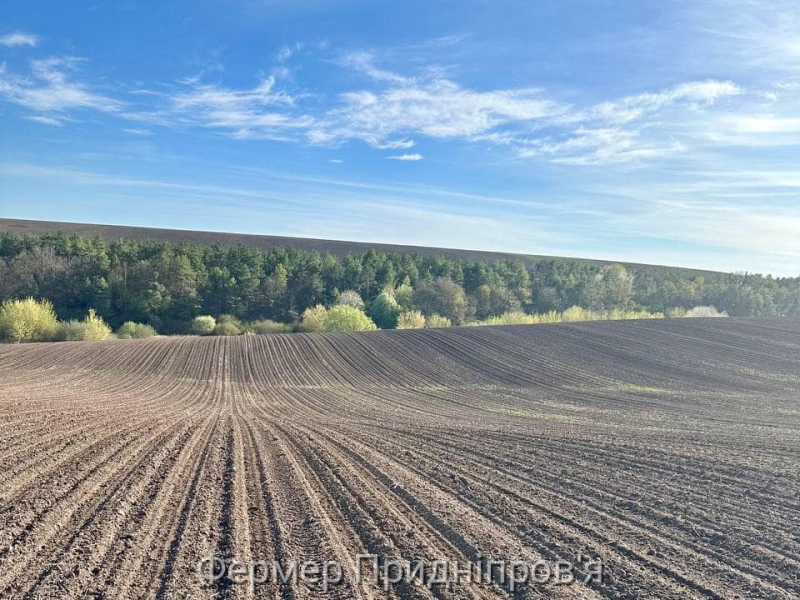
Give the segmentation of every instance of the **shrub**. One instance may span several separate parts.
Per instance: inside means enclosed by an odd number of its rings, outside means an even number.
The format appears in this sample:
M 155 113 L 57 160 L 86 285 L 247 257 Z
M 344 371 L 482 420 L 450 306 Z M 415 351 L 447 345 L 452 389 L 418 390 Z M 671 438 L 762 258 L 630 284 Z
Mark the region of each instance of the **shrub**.
M 426 319 L 420 311 L 414 310 L 412 311 L 407 311 L 400 314 L 397 321 L 397 329 L 419 329 L 425 327 Z
M 89 309 L 88 313 L 83 322 L 85 327 L 83 341 L 98 341 L 105 340 L 110 334 L 112 330 L 101 317 L 97 315 L 94 309 Z
M 574 306 L 567 309 L 561 313 L 561 321 L 566 322 L 573 322 L 597 320 L 601 318 L 600 316 L 587 309 L 578 306 Z
M 55 338 L 58 328 L 58 322 L 51 302 L 47 300 L 38 301 L 31 297 L 21 300 L 7 300 L 0 307 L 0 336 L 3 340 L 19 343 L 24 342 L 49 341 Z
M 341 293 L 337 301 L 337 305 L 348 306 L 362 310 L 364 309 L 364 302 L 360 295 L 355 290 L 347 290 Z
M 220 320 L 217 324 L 214 330 L 214 335 L 221 336 L 233 336 L 242 334 L 242 330 L 239 322 L 235 319 L 224 319 L 220 318 Z
M 268 319 L 252 321 L 246 328 L 249 333 L 251 331 L 256 334 L 266 334 L 285 333 L 293 331 L 291 324 L 281 323 Z
M 691 318 L 698 318 L 702 317 L 709 318 L 711 317 L 716 318 L 727 317 L 729 316 L 727 312 L 720 312 L 713 306 L 696 306 L 685 313 L 682 317 Z
M 346 306 L 335 306 L 327 311 L 327 317 L 324 323 L 324 330 L 329 332 L 342 331 L 359 331 L 374 330 L 378 328 L 373 321 L 362 311 L 352 307 Z
M 426 319 L 425 327 L 430 328 L 442 328 L 451 327 L 452 325 L 451 321 L 447 318 L 434 313 Z
M 306 332 L 320 332 L 325 330 L 325 325 L 329 311 L 323 305 L 318 305 L 314 307 L 306 309 L 303 313 L 301 318 L 300 329 Z
M 650 319 L 659 319 L 664 318 L 663 313 L 654 313 L 647 310 L 629 310 L 617 308 L 606 313 L 602 318 L 610 320 L 627 320 Z
M 56 340 L 61 341 L 83 341 L 85 337 L 86 324 L 76 319 L 63 322 L 59 322 L 56 336 Z
M 573 306 L 562 312 L 552 311 L 542 314 L 535 314 L 529 315 L 521 311 L 515 311 L 507 312 L 499 316 L 472 323 L 470 325 L 509 325 L 554 323 L 588 321 L 609 320 L 658 319 L 664 318 L 663 313 L 653 313 L 646 310 L 636 310 L 614 309 L 610 311 L 593 311 L 577 306 Z
M 536 319 L 533 315 L 529 315 L 521 311 L 509 311 L 499 316 L 490 318 L 485 321 L 486 324 L 495 325 L 509 325 L 532 324 L 536 323 Z
M 118 339 L 142 339 L 151 337 L 156 335 L 156 330 L 150 325 L 127 321 L 116 332 Z
M 392 293 L 384 291 L 374 300 L 369 309 L 369 315 L 377 326 L 383 329 L 392 329 L 397 327 L 400 308 Z
M 213 316 L 203 315 L 194 318 L 191 323 L 190 329 L 191 333 L 198 335 L 210 335 L 214 332 L 216 325 L 216 321 Z

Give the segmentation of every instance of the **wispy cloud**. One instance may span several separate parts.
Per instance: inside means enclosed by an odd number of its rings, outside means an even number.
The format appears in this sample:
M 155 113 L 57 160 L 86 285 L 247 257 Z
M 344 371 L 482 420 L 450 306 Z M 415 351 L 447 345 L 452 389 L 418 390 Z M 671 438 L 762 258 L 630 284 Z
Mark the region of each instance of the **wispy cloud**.
M 644 236 L 653 239 L 674 240 L 731 250 L 746 251 L 776 259 L 787 258 L 800 259 L 800 237 L 796 234 L 800 229 L 800 209 L 793 206 L 772 206 L 766 211 L 764 201 L 753 196 L 750 200 L 733 203 L 726 197 L 691 195 L 668 184 L 652 183 L 648 201 L 641 202 L 641 188 L 616 188 L 614 193 L 635 196 L 638 204 L 630 204 L 627 211 L 604 215 L 603 222 L 612 227 L 629 235 Z
M 585 112 L 579 112 L 572 117 L 578 120 L 602 120 L 618 123 L 625 123 L 633 121 L 678 103 L 683 103 L 695 108 L 712 105 L 721 98 L 742 94 L 741 88 L 733 82 L 727 81 L 706 80 L 708 81 L 687 82 L 659 92 L 651 93 L 644 93 L 625 97 L 619 100 L 604 102 L 594 106 Z
M 151 130 L 138 128 L 124 128 L 123 131 L 132 135 L 143 136 L 149 136 L 154 134 Z
M 42 115 L 34 115 L 26 117 L 27 120 L 41 124 L 45 125 L 54 126 L 63 126 L 64 122 L 63 120 L 53 117 L 46 116 Z
M 800 8 L 795 0 L 709 0 L 705 2 L 686 3 L 683 17 L 690 37 L 688 41 L 696 59 L 704 61 L 706 68 L 719 65 L 732 66 L 740 70 L 796 72 L 800 69 Z
M 685 125 L 710 109 L 720 100 L 737 96 L 744 93 L 739 86 L 729 81 L 708 80 L 696 82 L 687 82 L 664 90 L 633 95 L 614 100 L 605 101 L 586 108 L 571 108 L 555 120 L 556 127 L 522 145 L 518 153 L 523 157 L 545 157 L 558 163 L 578 165 L 640 164 L 680 154 L 702 134 L 698 131 L 689 131 Z
M 361 75 L 367 84 L 331 97 L 310 94 L 279 75 L 260 78 L 253 88 L 229 87 L 222 82 L 206 83 L 201 75 L 170 84 L 141 89 L 122 100 L 77 79 L 84 61 L 70 56 L 31 61 L 29 75 L 15 75 L 0 66 L 0 96 L 35 113 L 30 119 L 46 125 L 63 125 L 73 110 L 93 110 L 151 126 L 211 129 L 234 139 L 260 139 L 333 147 L 359 141 L 378 150 L 411 150 L 421 138 L 504 147 L 519 158 L 579 166 L 632 164 L 643 165 L 669 159 L 713 146 L 751 145 L 792 145 L 798 142 L 800 91 L 797 78 L 785 77 L 768 87 L 749 89 L 728 79 L 688 81 L 670 87 L 590 103 L 564 102 L 540 87 L 473 90 L 446 76 L 433 65 L 420 67 L 406 75 L 379 66 L 375 53 L 351 52 L 336 60 L 338 66 Z M 281 68 L 303 44 L 282 47 L 276 54 L 276 68 Z M 394 160 L 422 160 L 421 154 L 404 153 L 388 157 Z M 139 135 L 150 130 L 133 128 L 125 132 Z
M 29 46 L 33 47 L 37 46 L 39 40 L 38 36 L 20 31 L 17 31 L 6 35 L 0 36 L 0 45 L 10 47 Z
M 30 66 L 31 75 L 27 77 L 13 75 L 4 69 L 0 69 L 0 95 L 10 102 L 39 113 L 64 112 L 73 109 L 82 109 L 108 113 L 120 112 L 123 104 L 119 101 L 91 90 L 88 85 L 72 80 L 72 76 L 82 60 L 74 57 L 57 57 L 31 61 Z M 49 116 L 54 120 L 59 117 Z
M 540 89 L 521 89 L 478 91 L 466 89 L 453 81 L 428 73 L 418 77 L 408 77 L 376 67 L 372 55 L 365 53 L 349 54 L 342 62 L 346 67 L 357 70 L 371 79 L 373 83 L 383 87 L 379 90 L 362 90 L 343 93 L 340 97 L 341 104 L 326 113 L 309 132 L 309 139 L 314 143 L 339 143 L 349 140 L 360 140 L 377 148 L 413 146 L 413 134 L 439 139 L 472 139 L 492 132 L 514 123 L 532 124 L 564 111 L 559 104 L 546 98 Z
M 520 156 L 524 158 L 548 157 L 556 163 L 576 165 L 604 165 L 626 163 L 639 163 L 666 157 L 681 151 L 684 147 L 676 142 L 665 145 L 643 139 L 639 131 L 620 128 L 601 128 L 593 129 L 582 126 L 572 132 L 565 141 L 535 140 L 531 146 L 519 150 Z
M 295 99 L 292 95 L 276 89 L 274 77 L 261 80 L 254 88 L 247 90 L 235 90 L 216 84 L 193 83 L 188 91 L 182 92 L 169 96 L 170 107 L 166 111 L 181 123 L 198 124 L 206 127 L 224 130 L 236 138 L 258 138 L 284 140 L 294 131 L 309 128 L 313 123 L 313 118 L 302 114 L 295 116 L 291 111 L 295 104 Z
M 681 125 L 692 115 L 713 109 L 716 104 L 744 93 L 740 85 L 728 80 L 689 81 L 657 92 L 646 92 L 583 106 L 560 102 L 540 88 L 472 90 L 439 75 L 436 69 L 428 69 L 415 76 L 401 75 L 376 66 L 374 55 L 367 53 L 350 53 L 339 63 L 359 72 L 372 81 L 374 88 L 342 93 L 339 104 L 318 118 L 306 135 L 312 144 L 338 145 L 351 140 L 359 140 L 379 149 L 412 147 L 418 137 L 508 146 L 522 158 L 551 160 L 558 163 L 581 165 L 645 163 L 683 152 L 691 141 L 690 136 L 682 136 Z
M 416 153 L 409 153 L 405 154 L 392 156 L 387 157 L 388 160 L 392 160 L 408 162 L 414 162 L 421 161 L 424 159 L 423 155 Z

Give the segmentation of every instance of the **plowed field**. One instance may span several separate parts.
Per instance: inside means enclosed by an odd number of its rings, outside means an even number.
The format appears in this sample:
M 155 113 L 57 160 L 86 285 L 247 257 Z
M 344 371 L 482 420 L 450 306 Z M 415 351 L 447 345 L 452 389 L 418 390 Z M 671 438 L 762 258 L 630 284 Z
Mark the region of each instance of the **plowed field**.
M 800 587 L 800 321 L 715 319 L 379 332 L 40 344 L 0 346 L 0 598 L 477 598 L 799 598 Z M 405 579 L 393 584 L 354 576 L 358 554 L 375 554 L 381 566 L 392 560 L 465 565 L 487 560 L 553 563 L 585 556 L 603 562 L 603 580 L 567 584 L 457 581 L 448 585 Z M 320 582 L 269 579 L 254 585 L 199 576 L 197 562 L 213 555 L 225 561 L 279 563 L 333 561 L 343 566 L 342 580 L 325 590 Z

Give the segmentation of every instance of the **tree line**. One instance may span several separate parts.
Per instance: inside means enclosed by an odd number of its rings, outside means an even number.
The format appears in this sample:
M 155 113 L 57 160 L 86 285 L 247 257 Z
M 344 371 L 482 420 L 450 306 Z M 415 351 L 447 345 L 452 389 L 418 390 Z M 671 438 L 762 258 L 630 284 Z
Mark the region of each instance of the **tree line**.
M 776 278 L 754 274 L 707 273 L 664 267 L 608 265 L 577 259 L 546 259 L 527 264 L 518 259 L 483 262 L 370 250 L 341 257 L 330 254 L 292 248 L 262 250 L 242 245 L 232 246 L 129 240 L 110 241 L 60 233 L 33 236 L 4 233 L 0 235 L 0 301 L 30 297 L 49 300 L 59 320 L 82 319 L 90 309 L 115 329 L 127 322 L 146 324 L 163 333 L 188 333 L 197 316 L 207 315 L 248 322 L 265 320 L 298 325 L 309 308 L 351 306 L 364 311 L 379 328 L 397 328 L 399 319 L 418 321 L 414 313 L 437 322 L 458 325 L 494 319 L 510 314 L 539 314 L 561 312 L 577 307 L 600 314 L 610 311 L 647 311 L 676 317 L 697 306 L 711 306 L 732 316 L 800 316 L 800 278 Z M 333 316 L 339 320 L 346 311 L 337 310 Z

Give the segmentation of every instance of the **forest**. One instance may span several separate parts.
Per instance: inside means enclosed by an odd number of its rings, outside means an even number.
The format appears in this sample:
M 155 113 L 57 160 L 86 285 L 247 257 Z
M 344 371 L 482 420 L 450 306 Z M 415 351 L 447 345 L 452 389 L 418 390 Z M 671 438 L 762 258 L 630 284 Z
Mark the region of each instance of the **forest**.
M 51 301 L 59 320 L 80 319 L 91 309 L 114 329 L 129 321 L 146 324 L 165 334 L 189 332 L 193 320 L 200 315 L 228 316 L 245 321 L 266 319 L 289 324 L 297 323 L 305 311 L 319 306 L 332 307 L 344 299 L 349 304 L 365 303 L 378 326 L 392 328 L 397 318 L 381 324 L 381 303 L 387 302 L 459 325 L 482 321 L 510 313 L 539 314 L 579 307 L 592 311 L 639 310 L 677 317 L 697 306 L 711 306 L 731 316 L 800 316 L 800 278 L 781 278 L 745 273 L 713 273 L 666 267 L 596 263 L 579 259 L 544 259 L 529 264 L 514 259 L 485 262 L 370 250 L 341 257 L 315 251 L 292 248 L 258 249 L 240 244 L 233 247 L 120 239 L 115 241 L 64 234 L 20 235 L 3 232 L 0 236 L 0 301 L 30 297 Z

